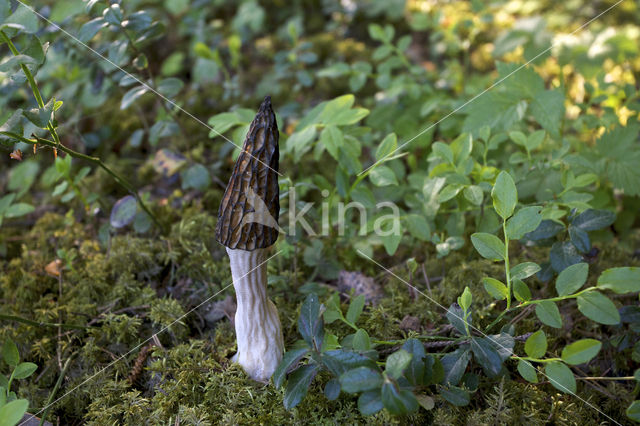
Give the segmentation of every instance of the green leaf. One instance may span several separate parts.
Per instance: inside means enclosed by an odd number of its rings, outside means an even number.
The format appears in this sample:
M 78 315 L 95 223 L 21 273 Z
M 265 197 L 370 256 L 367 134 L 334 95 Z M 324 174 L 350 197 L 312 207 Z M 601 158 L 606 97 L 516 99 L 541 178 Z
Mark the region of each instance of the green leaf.
M 398 185 L 398 182 L 394 173 L 393 170 L 386 166 L 385 165 L 375 167 L 369 174 L 371 180 L 374 185 L 379 186 Z
M 399 388 L 394 383 L 386 382 L 382 385 L 381 393 L 382 401 L 385 408 L 391 413 L 397 415 L 409 413 L 418 410 L 418 403 L 413 393 L 409 390 Z
M 12 15 L 10 16 L 3 22 L 0 24 L 15 24 L 10 27 L 15 28 L 17 27 L 20 28 L 22 32 L 29 33 L 36 33 L 38 30 L 38 21 L 39 19 L 31 9 L 25 5 L 18 5 Z
M 135 102 L 139 98 L 149 90 L 144 86 L 135 86 L 135 87 L 126 92 L 121 101 L 120 109 L 123 110 L 127 108 Z
M 544 331 L 538 330 L 528 337 L 525 343 L 525 352 L 529 357 L 538 359 L 543 357 L 547 351 L 547 340 Z
M 576 248 L 580 253 L 587 253 L 591 248 L 591 244 L 588 233 L 585 231 L 572 225 L 569 225 L 568 229 L 570 240 Z
M 288 380 L 284 398 L 284 405 L 285 409 L 289 410 L 298 405 L 306 395 L 312 381 L 319 369 L 318 365 L 304 365 L 296 370 L 290 375 Z
M 28 65 L 35 65 L 39 62 L 34 58 L 30 56 L 23 54 L 19 54 L 21 55 L 12 56 L 6 60 L 0 63 L 0 72 L 12 72 L 17 71 L 21 64 Z
M 16 194 L 14 193 L 10 193 L 0 198 L 0 217 L 2 217 L 5 212 L 14 200 L 16 196 Z
M 453 386 L 448 387 L 444 387 L 440 388 L 439 392 L 442 397 L 451 404 L 455 406 L 467 406 L 470 402 L 470 396 L 469 392 L 464 389 Z
M 375 157 L 377 161 L 383 160 L 390 155 L 396 150 L 397 146 L 397 137 L 395 133 L 389 133 L 383 140 L 378 147 L 376 151 Z
M 532 296 L 530 290 L 526 284 L 522 280 L 518 279 L 514 279 L 512 283 L 512 287 L 514 295 L 517 300 L 521 302 L 525 302 L 531 300 Z
M 527 146 L 527 138 L 522 132 L 518 131 L 511 131 L 513 132 L 509 132 L 509 137 L 518 145 L 525 147 Z
M 640 400 L 636 400 L 628 407 L 626 411 L 626 415 L 631 419 L 637 421 L 635 422 L 640 422 Z
M 560 273 L 556 281 L 556 289 L 559 296 L 569 295 L 574 293 L 582 287 L 586 281 L 588 274 L 588 263 L 577 263 L 566 268 Z
M 572 343 L 564 347 L 561 357 L 564 362 L 571 365 L 577 365 L 589 362 L 594 357 L 595 357 L 602 347 L 602 343 L 594 339 L 583 339 Z
M 358 408 L 361 413 L 366 416 L 375 414 L 384 408 L 383 401 L 382 403 L 381 393 L 379 389 L 373 390 L 362 393 L 358 399 Z
M 482 367 L 486 374 L 490 377 L 496 377 L 500 372 L 502 368 L 502 359 L 490 341 L 485 338 L 472 337 L 471 342 L 471 348 L 476 360 Z
M 282 360 L 279 364 L 274 373 L 272 377 L 275 387 L 280 388 L 284 380 L 288 371 L 292 368 L 305 356 L 309 353 L 309 348 L 300 348 L 298 349 L 292 349 L 287 351 L 284 355 Z
M 15 343 L 11 339 L 7 339 L 4 344 L 2 348 L 2 355 L 3 359 L 9 366 L 14 367 L 18 366 L 19 360 L 19 355 L 17 347 Z
M 562 324 L 562 320 L 557 306 L 554 302 L 550 301 L 543 301 L 535 305 L 537 306 L 535 310 L 536 314 L 542 323 L 554 328 L 561 328 Z
M 23 379 L 28 377 L 32 375 L 36 371 L 38 367 L 36 364 L 29 362 L 24 362 L 17 365 L 13 373 L 14 379 Z
M 44 108 L 36 108 L 28 110 L 23 111 L 24 116 L 33 124 L 40 128 L 46 128 L 49 122 L 52 118 L 53 102 L 50 101 Z
M 465 198 L 472 204 L 477 206 L 481 205 L 484 197 L 483 192 L 481 187 L 476 185 L 472 185 L 464 188 L 463 194 Z
M 615 325 L 620 323 L 620 316 L 618 311 L 613 302 L 608 298 L 597 291 L 590 291 L 578 296 L 577 299 L 578 309 L 587 317 L 599 323 L 609 325 Z
M 494 235 L 486 233 L 475 233 L 471 235 L 471 242 L 482 257 L 495 261 L 504 260 L 505 247 L 503 242 L 499 238 Z
M 129 195 L 122 198 L 116 202 L 112 209 L 110 217 L 110 223 L 113 228 L 122 228 L 132 223 L 135 217 L 137 209 L 137 201 L 133 196 Z
M 192 188 L 197 190 L 202 191 L 206 190 L 210 184 L 211 180 L 210 175 L 208 169 L 204 165 L 200 164 L 195 164 L 190 167 L 181 173 L 182 183 L 182 189 L 186 190 Z
M 374 355 L 367 353 L 368 357 L 361 353 L 343 349 L 337 349 L 335 350 L 330 350 L 322 353 L 321 358 L 323 363 L 334 376 L 339 376 L 347 371 L 357 367 L 366 366 L 364 367 L 376 368 L 375 360 L 369 357 Z M 374 356 L 378 356 L 376 352 Z
M 537 206 L 531 206 L 520 209 L 516 212 L 514 216 L 508 219 L 506 226 L 507 233 L 509 240 L 518 240 L 524 237 L 525 234 L 535 231 L 539 226 L 542 220 L 541 207 Z
M 184 86 L 184 82 L 177 78 L 172 77 L 170 78 L 166 78 L 159 81 L 156 88 L 158 92 L 167 97 L 171 98 L 177 95 Z
M 553 361 L 548 363 L 545 368 L 545 373 L 550 382 L 554 387 L 563 392 L 575 394 L 576 390 L 576 383 L 575 378 L 569 367 L 568 367 L 562 362 Z
M 554 243 L 550 251 L 550 261 L 551 265 L 556 272 L 560 272 L 572 265 L 579 263 L 583 260 L 582 256 L 578 253 L 576 247 L 571 242 L 567 241 L 561 242 L 559 241 Z
M 325 147 L 329 153 L 335 160 L 340 161 L 340 153 L 341 149 L 344 145 L 344 139 L 342 131 L 337 127 L 333 125 L 329 125 L 324 128 L 320 136 L 320 141 Z
M 525 360 L 520 359 L 517 366 L 518 371 L 522 377 L 526 380 L 531 383 L 538 383 L 537 371 L 532 365 L 532 364 Z
M 423 241 L 431 241 L 431 229 L 429 224 L 424 216 L 416 214 L 408 214 L 405 218 L 406 223 L 409 233 L 414 237 Z
M 316 295 L 312 293 L 307 296 L 307 297 L 303 303 L 298 321 L 298 329 L 304 340 L 309 344 L 319 349 L 322 345 L 322 341 L 324 336 L 323 322 L 320 313 L 320 304 Z
M 427 373 L 426 363 L 425 362 L 426 354 L 423 343 L 414 338 L 410 338 L 403 344 L 402 349 L 413 355 L 410 362 L 406 369 L 406 377 L 412 385 L 423 385 L 427 383 L 427 377 L 425 377 L 425 373 Z
M 602 210 L 588 209 L 580 214 L 572 221 L 572 225 L 584 231 L 592 231 L 601 229 L 609 226 L 615 222 L 616 217 L 616 213 L 606 210 Z
M 444 370 L 445 376 L 444 382 L 453 385 L 457 385 L 462 377 L 471 358 L 471 353 L 469 349 L 461 347 L 445 355 L 440 359 Z
M 409 365 L 412 359 L 413 355 L 405 350 L 404 349 L 400 349 L 389 356 L 386 361 L 385 369 L 385 373 L 389 376 L 397 380 L 401 377 L 404 371 Z
M 463 190 L 464 186 L 460 184 L 455 183 L 447 185 L 438 195 L 437 198 L 438 202 L 443 203 L 452 199 L 461 191 Z
M 512 267 L 510 273 L 512 279 L 518 279 L 523 280 L 537 273 L 541 269 L 539 265 L 535 263 L 531 262 L 524 262 Z
M 462 309 L 459 305 L 454 303 L 449 308 L 447 311 L 446 316 L 451 325 L 461 334 L 466 334 L 466 331 L 464 319 L 464 314 Z M 467 320 L 471 326 L 471 315 L 467 319 Z
M 512 215 L 518 200 L 517 191 L 515 184 L 510 174 L 503 170 L 498 176 L 494 185 L 491 193 L 493 200 L 493 205 L 496 212 L 505 220 Z
M 14 426 L 19 423 L 28 409 L 29 403 L 26 399 L 18 399 L 13 401 L 9 402 L 0 408 L 0 426 Z
M 339 380 L 334 378 L 328 381 L 325 386 L 324 391 L 325 396 L 328 400 L 332 401 L 337 399 L 341 391 Z
M 363 329 L 358 329 L 354 335 L 352 342 L 352 346 L 354 350 L 359 351 L 366 351 L 371 349 L 371 345 L 369 336 L 367 332 Z
M 346 316 L 346 320 L 352 324 L 356 323 L 362 312 L 365 304 L 365 295 L 358 295 L 351 300 Z
M 486 277 L 482 279 L 485 290 L 493 297 L 498 300 L 502 300 L 507 298 L 508 294 L 508 289 L 505 284 L 498 280 L 490 277 Z
M 468 311 L 471 305 L 472 301 L 472 295 L 470 289 L 469 291 L 469 287 L 465 287 L 465 288 L 462 294 L 458 299 L 458 304 L 462 307 L 464 311 Z
M 350 393 L 356 393 L 370 390 L 378 388 L 383 384 L 383 378 L 380 372 L 368 367 L 364 367 L 359 367 L 349 370 L 341 375 L 339 379 L 343 391 Z
M 81 27 L 78 35 L 78 39 L 82 42 L 85 43 L 91 40 L 100 30 L 109 25 L 102 17 L 98 17 L 86 23 Z
M 32 205 L 25 203 L 16 203 L 11 205 L 6 209 L 4 213 L 4 217 L 9 218 L 15 218 L 23 216 L 33 212 L 36 209 Z
M 640 291 L 640 267 L 619 267 L 605 270 L 598 279 L 597 283 L 597 287 L 604 289 L 608 289 L 618 294 L 631 293 Z
M 449 164 L 454 164 L 454 155 L 452 150 L 449 145 L 442 142 L 434 142 L 432 145 L 432 149 L 433 153 Z
M 559 138 L 560 125 L 563 120 L 565 112 L 564 103 L 564 94 L 558 89 L 546 90 L 536 93 L 531 103 L 531 112 L 538 123 L 554 137 Z

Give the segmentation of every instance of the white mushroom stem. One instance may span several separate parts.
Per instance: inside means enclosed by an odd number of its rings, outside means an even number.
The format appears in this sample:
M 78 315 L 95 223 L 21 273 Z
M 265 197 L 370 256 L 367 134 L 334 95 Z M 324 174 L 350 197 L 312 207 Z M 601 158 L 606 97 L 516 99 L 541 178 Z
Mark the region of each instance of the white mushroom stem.
M 284 345 L 280 321 L 276 307 L 267 295 L 267 249 L 262 248 L 251 251 L 226 248 L 229 256 L 233 282 L 237 299 L 237 308 L 235 318 L 235 325 L 238 351 L 233 360 L 242 366 L 246 373 L 254 380 L 268 382 L 283 357 Z

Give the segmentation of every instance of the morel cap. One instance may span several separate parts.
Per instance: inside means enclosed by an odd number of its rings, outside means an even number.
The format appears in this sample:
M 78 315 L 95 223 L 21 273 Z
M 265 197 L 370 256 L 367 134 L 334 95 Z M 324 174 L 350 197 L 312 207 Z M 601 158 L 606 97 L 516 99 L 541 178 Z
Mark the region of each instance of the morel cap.
M 261 104 L 244 141 L 242 150 L 235 164 L 219 208 L 216 235 L 217 241 L 231 249 L 238 249 L 250 251 L 271 246 L 277 240 L 278 234 L 277 224 L 279 213 L 279 190 L 278 183 L 279 149 L 278 145 L 279 135 L 275 116 L 271 104 L 271 99 L 268 95 Z

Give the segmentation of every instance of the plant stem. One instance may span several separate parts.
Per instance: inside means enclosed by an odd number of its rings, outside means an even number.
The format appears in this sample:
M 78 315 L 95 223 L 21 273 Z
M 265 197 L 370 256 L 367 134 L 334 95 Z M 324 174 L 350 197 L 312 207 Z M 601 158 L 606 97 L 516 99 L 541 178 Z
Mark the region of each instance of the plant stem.
M 540 363 L 544 363 L 558 361 L 562 361 L 562 358 L 549 358 L 543 359 L 527 357 L 521 357 L 513 355 L 510 357 L 513 359 L 523 360 Z
M 29 144 L 39 144 L 57 148 L 66 153 L 74 158 L 82 159 L 99 167 L 106 171 L 115 181 L 130 192 L 134 197 L 143 210 L 147 213 L 163 233 L 166 231 L 157 218 L 148 208 L 132 185 L 123 177 L 112 170 L 98 157 L 92 157 L 74 150 L 61 144 L 57 144 L 53 141 L 42 138 L 36 135 L 32 135 L 35 139 L 26 138 L 13 132 L 2 131 L 1 133 L 5 135 Z
M 44 108 L 45 106 L 43 99 L 33 75 L 25 64 L 20 64 L 21 68 L 23 71 L 28 81 L 39 108 Z M 4 31 L 0 30 L 0 36 L 2 41 L 6 42 L 9 48 L 14 56 L 18 56 L 20 53 L 7 35 Z M 47 127 L 53 138 L 56 143 L 60 145 L 60 140 L 51 120 L 49 120 L 47 126 Z
M 48 415 L 52 405 L 52 402 L 60 387 L 74 354 L 72 354 L 66 361 L 62 369 L 54 387 L 47 400 L 45 407 L 45 411 L 40 420 L 39 426 L 43 426 Z
M 550 301 L 554 302 L 568 299 L 577 297 L 582 294 L 597 289 L 593 286 L 585 289 L 577 293 L 572 294 L 568 295 L 545 299 L 532 300 L 519 304 L 513 308 L 522 308 L 533 304 L 537 304 L 546 301 Z
M 91 328 L 90 326 L 86 326 L 69 324 L 42 322 L 31 320 L 17 316 L 12 315 L 0 314 L 0 320 L 16 321 L 22 323 L 29 325 L 41 327 L 41 326 L 52 327 L 58 327 L 68 329 L 85 330 Z
M 509 240 L 506 228 L 506 220 L 503 220 L 503 229 L 505 250 L 504 253 L 505 272 L 506 278 L 506 283 L 508 291 L 506 301 L 506 310 L 509 310 L 511 305 L 511 278 L 510 274 L 509 253 Z

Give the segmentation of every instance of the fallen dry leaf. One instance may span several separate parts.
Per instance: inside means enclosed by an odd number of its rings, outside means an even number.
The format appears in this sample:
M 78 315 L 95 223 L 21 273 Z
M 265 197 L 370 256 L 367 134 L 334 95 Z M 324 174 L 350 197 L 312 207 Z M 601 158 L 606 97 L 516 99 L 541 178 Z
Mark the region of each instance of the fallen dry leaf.
M 62 261 L 59 259 L 55 259 L 55 260 L 51 262 L 45 266 L 45 272 L 49 275 L 56 277 L 59 277 L 61 272 Z

